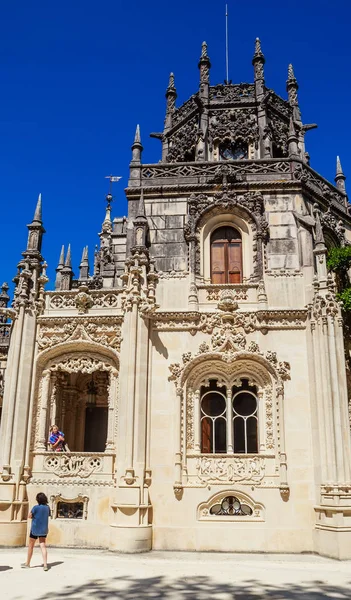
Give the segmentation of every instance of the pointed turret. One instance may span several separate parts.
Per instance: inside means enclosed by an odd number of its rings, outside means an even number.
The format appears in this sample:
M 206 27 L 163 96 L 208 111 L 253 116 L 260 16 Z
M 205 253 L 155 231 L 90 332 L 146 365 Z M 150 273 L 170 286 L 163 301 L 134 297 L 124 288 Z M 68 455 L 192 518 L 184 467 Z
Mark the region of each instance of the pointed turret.
M 343 172 L 339 156 L 337 156 L 336 169 L 336 173 L 335 180 L 336 186 L 342 193 L 346 194 L 346 189 L 345 182 L 346 178 Z
M 62 279 L 61 272 L 64 267 L 64 251 L 65 253 L 64 245 L 62 245 L 61 251 L 58 264 L 56 270 L 55 289 L 60 291 L 61 287 L 61 281 Z
M 28 257 L 33 257 L 40 256 L 41 249 L 42 243 L 42 237 L 45 232 L 42 222 L 42 201 L 41 194 L 39 194 L 33 219 L 31 223 L 27 225 L 29 231 L 26 251 L 23 254 L 23 256 Z
M 264 70 L 265 58 L 262 51 L 261 46 L 260 38 L 256 38 L 255 43 L 255 52 L 252 61 L 254 68 L 254 77 L 256 89 L 256 96 L 262 95 L 264 91 L 264 82 L 265 84 L 264 75 Z
M 132 150 L 132 159 L 131 164 L 140 164 L 141 162 L 141 157 L 143 149 L 143 147 L 141 143 L 140 128 L 139 123 L 136 127 L 136 130 L 133 144 L 131 148 Z
M 89 278 L 89 269 L 88 250 L 88 246 L 84 246 L 82 256 L 81 262 L 79 266 L 79 279 L 81 280 L 85 280 Z
M 73 276 L 72 264 L 71 257 L 71 246 L 69 243 L 68 247 L 65 262 L 63 267 L 61 270 L 61 282 L 60 289 L 63 290 L 70 290 L 72 282 Z

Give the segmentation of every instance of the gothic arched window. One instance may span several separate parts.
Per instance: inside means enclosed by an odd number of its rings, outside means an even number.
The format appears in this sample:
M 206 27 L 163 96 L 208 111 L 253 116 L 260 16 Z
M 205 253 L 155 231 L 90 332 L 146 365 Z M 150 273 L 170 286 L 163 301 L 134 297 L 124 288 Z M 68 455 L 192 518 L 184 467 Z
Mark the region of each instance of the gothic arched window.
M 242 283 L 242 239 L 238 230 L 230 226 L 224 226 L 215 230 L 211 236 L 211 282 L 215 284 L 238 283 Z

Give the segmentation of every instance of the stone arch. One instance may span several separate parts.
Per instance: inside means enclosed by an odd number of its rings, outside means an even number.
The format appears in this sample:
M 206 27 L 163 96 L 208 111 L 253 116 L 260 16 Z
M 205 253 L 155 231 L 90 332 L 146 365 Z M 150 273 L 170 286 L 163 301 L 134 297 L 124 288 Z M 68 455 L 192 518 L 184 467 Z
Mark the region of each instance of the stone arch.
M 210 281 L 210 242 L 212 233 L 218 228 L 226 225 L 234 227 L 240 232 L 242 241 L 242 252 L 243 274 L 243 279 L 249 279 L 253 274 L 254 268 L 253 264 L 254 260 L 253 248 L 255 247 L 254 241 L 255 233 L 255 229 L 251 221 L 238 214 L 235 210 L 223 212 L 212 212 L 207 215 L 199 229 L 200 259 L 200 274 L 206 281 Z
M 90 374 L 101 371 L 108 372 L 108 428 L 106 446 L 106 451 L 115 449 L 114 441 L 117 428 L 118 406 L 118 391 L 119 357 L 116 351 L 91 341 L 81 340 L 58 344 L 51 348 L 43 350 L 37 357 L 34 393 L 32 400 L 34 417 L 32 426 L 31 445 L 38 451 L 46 450 L 48 419 L 53 403 L 57 402 L 57 377 L 59 373 L 65 372 L 69 374 L 77 373 Z

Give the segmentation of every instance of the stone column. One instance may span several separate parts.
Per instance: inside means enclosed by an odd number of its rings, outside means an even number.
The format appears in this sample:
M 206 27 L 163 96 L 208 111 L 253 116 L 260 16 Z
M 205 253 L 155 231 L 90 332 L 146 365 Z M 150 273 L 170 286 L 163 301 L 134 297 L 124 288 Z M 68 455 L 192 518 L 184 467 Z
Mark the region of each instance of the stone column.
M 108 400 L 108 418 L 107 435 L 105 451 L 114 451 L 115 449 L 114 431 L 115 425 L 115 419 L 117 396 L 117 373 L 111 371 L 109 375 Z
M 190 270 L 189 279 L 189 284 L 188 305 L 190 310 L 198 311 L 199 308 L 196 281 L 196 246 L 197 242 L 195 234 L 190 242 L 189 255 L 189 263 Z
M 135 400 L 135 373 L 137 342 L 137 331 L 138 305 L 136 301 L 133 301 L 132 310 L 130 314 L 130 324 L 128 362 L 126 410 L 126 431 L 125 446 L 126 450 L 125 455 L 125 463 L 126 467 L 125 472 L 125 478 L 126 482 L 131 484 L 135 479 L 134 475 L 133 462 L 134 434 L 134 422 Z
M 266 414 L 265 397 L 264 393 L 261 389 L 257 394 L 258 407 L 257 411 L 258 417 L 259 441 L 259 452 L 263 454 L 266 450 L 266 436 L 265 432 Z
M 182 483 L 182 461 L 181 438 L 181 422 L 182 406 L 183 392 L 182 388 L 177 388 L 176 393 L 176 403 L 175 426 L 175 482 L 174 487 L 175 489 L 181 487 Z
M 45 451 L 47 448 L 47 437 L 48 433 L 47 428 L 47 421 L 49 402 L 50 375 L 50 371 L 44 371 L 42 374 L 42 381 L 40 402 L 39 423 L 38 434 L 38 438 L 36 446 L 36 451 Z
M 52 425 L 56 424 L 57 418 L 57 406 L 58 384 L 58 378 L 56 372 L 52 377 L 52 387 L 50 399 L 50 425 Z
M 12 332 L 12 337 L 10 347 L 10 353 L 6 376 L 5 390 L 3 402 L 4 411 L 1 432 L 4 437 L 4 441 L 2 447 L 2 465 L 4 476 L 10 473 L 10 462 L 11 448 L 17 389 L 18 379 L 18 369 L 19 365 L 23 332 L 24 311 L 24 307 L 22 304 L 19 309 L 19 314 L 17 319 L 14 323 L 14 327 L 15 331 Z M 12 346 L 13 344 L 13 354 L 11 355 Z
M 288 488 L 287 471 L 287 459 L 285 445 L 285 428 L 284 405 L 284 387 L 281 381 L 277 383 L 275 391 L 276 391 L 277 400 L 279 412 L 280 439 L 280 489 L 283 490 Z
M 227 454 L 233 454 L 234 450 L 233 427 L 233 421 L 232 398 L 232 390 L 228 388 L 226 399 L 226 411 L 227 417 L 226 421 L 227 443 Z
M 194 430 L 194 447 L 195 453 L 201 453 L 201 417 L 200 394 L 200 390 L 196 390 L 193 395 L 194 401 L 194 420 L 193 424 Z M 189 415 L 187 415 L 187 419 L 192 417 Z

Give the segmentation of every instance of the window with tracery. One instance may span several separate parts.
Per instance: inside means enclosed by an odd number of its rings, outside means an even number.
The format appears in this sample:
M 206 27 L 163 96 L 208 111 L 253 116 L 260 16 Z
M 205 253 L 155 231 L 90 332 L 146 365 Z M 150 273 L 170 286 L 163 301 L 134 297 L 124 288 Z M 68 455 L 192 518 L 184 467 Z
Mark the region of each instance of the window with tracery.
M 250 385 L 247 379 L 242 379 L 240 386 L 227 387 L 219 384 L 216 379 L 211 379 L 208 387 L 202 386 L 200 392 L 201 445 L 201 453 L 221 454 L 232 453 L 247 454 L 258 453 L 258 411 L 257 388 Z
M 211 236 L 211 280 L 214 284 L 237 283 L 242 283 L 242 240 L 240 232 L 232 226 L 224 226 L 215 230 Z

